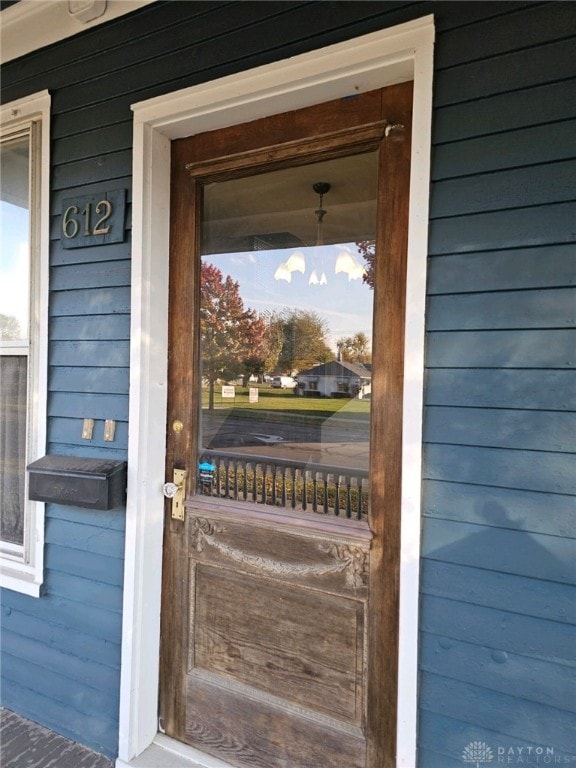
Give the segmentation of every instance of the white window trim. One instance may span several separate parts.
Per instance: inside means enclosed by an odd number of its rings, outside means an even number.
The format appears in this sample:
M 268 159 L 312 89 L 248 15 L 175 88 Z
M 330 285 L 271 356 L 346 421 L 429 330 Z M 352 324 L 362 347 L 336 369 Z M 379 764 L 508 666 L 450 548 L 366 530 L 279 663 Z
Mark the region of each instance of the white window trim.
M 48 314 L 49 230 L 50 96 L 47 90 L 3 105 L 0 110 L 0 125 L 2 132 L 9 132 L 27 124 L 35 123 L 37 129 L 33 138 L 36 144 L 31 155 L 31 178 L 37 197 L 37 206 L 32 216 L 35 231 L 31 241 L 29 384 L 28 382 L 28 463 L 45 454 L 46 437 Z M 44 503 L 27 501 L 23 552 L 21 557 L 0 556 L 0 586 L 38 598 L 43 580 L 44 552 Z
M 133 171 L 132 288 L 129 442 L 119 746 L 118 768 L 152 764 L 136 757 L 148 748 L 173 750 L 165 765 L 173 764 L 176 752 L 187 753 L 178 743 L 158 735 L 157 713 L 163 521 L 162 485 L 164 481 L 167 382 L 168 264 L 170 195 L 170 140 L 308 106 L 403 81 L 414 79 L 412 158 L 410 194 L 405 355 L 400 598 L 400 630 L 397 768 L 415 768 L 416 752 L 418 598 L 420 545 L 422 412 L 424 384 L 424 324 L 430 172 L 434 24 L 432 15 L 421 19 L 133 105 L 134 116 Z

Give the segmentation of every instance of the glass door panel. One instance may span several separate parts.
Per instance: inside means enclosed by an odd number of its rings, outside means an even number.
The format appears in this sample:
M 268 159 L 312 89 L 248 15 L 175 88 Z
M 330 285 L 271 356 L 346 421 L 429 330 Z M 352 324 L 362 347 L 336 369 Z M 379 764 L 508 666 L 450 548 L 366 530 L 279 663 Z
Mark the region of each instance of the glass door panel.
M 359 519 L 367 516 L 371 381 L 374 240 L 376 231 L 377 151 L 207 184 L 203 190 L 200 321 L 201 377 L 199 447 L 199 492 L 215 496 Z

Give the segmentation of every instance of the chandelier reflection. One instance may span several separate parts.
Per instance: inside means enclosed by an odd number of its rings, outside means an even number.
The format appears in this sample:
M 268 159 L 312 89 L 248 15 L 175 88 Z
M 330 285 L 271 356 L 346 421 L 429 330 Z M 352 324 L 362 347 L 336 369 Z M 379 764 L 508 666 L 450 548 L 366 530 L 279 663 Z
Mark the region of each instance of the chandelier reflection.
M 319 278 L 318 275 L 317 270 L 314 269 L 311 273 L 308 283 L 311 285 L 323 285 L 327 284 L 327 278 L 325 273 L 323 270 Z
M 346 246 L 326 246 L 332 249 L 341 249 L 335 260 L 334 272 L 347 274 L 349 281 L 360 279 L 367 273 L 364 266 L 360 264 L 350 249 Z M 290 284 L 293 272 L 306 273 L 306 257 L 302 251 L 296 251 L 290 255 L 288 259 L 280 264 L 273 275 L 276 280 L 284 280 Z M 317 182 L 312 186 L 313 190 L 319 197 L 319 206 L 314 212 L 317 218 L 317 225 L 316 248 L 320 249 L 324 246 L 323 221 L 327 212 L 323 207 L 323 197 L 331 190 L 331 184 L 327 182 Z M 326 285 L 328 281 L 325 269 L 314 265 L 308 280 L 308 285 Z M 319 250 L 314 256 L 324 259 L 324 254 Z
M 336 260 L 335 267 L 335 274 L 344 273 L 348 275 L 348 281 L 355 280 L 362 278 L 366 272 L 365 267 L 360 264 L 355 258 L 349 249 L 343 246 L 343 250 L 339 254 Z

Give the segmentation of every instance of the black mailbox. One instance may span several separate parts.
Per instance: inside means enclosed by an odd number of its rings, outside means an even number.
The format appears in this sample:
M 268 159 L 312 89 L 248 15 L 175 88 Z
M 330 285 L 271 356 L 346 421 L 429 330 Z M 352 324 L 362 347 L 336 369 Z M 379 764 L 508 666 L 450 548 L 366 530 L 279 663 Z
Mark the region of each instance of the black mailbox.
M 100 510 L 109 510 L 125 505 L 126 494 L 127 466 L 125 461 L 98 459 L 92 459 L 54 455 L 48 455 L 31 463 L 27 468 L 29 473 L 29 499 L 33 500 Z

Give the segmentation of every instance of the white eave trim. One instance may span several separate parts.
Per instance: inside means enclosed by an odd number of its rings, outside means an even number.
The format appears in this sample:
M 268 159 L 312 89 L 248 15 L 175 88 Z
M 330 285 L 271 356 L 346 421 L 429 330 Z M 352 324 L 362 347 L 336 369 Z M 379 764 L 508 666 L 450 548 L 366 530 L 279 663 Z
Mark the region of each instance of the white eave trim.
M 146 6 L 156 0 L 107 0 L 104 13 L 91 21 L 83 22 L 68 12 L 68 0 L 21 0 L 0 13 L 0 63 L 3 64 L 57 42 Z

